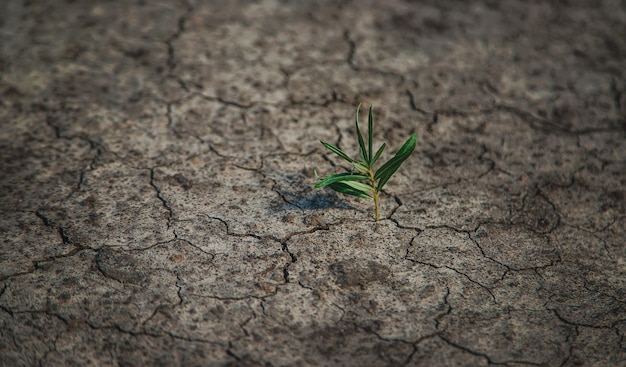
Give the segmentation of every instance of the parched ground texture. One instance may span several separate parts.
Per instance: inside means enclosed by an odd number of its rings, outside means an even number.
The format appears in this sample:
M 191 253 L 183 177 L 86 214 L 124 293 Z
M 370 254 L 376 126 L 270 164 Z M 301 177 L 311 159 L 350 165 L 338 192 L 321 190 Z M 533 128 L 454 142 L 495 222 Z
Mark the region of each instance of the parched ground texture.
M 246 1 L 34 1 L 2 0 L 0 10 L 0 366 L 257 366 L 626 366 L 626 2 L 622 1 Z M 382 196 L 382 221 L 374 223 L 372 203 L 313 188 L 315 168 L 322 174 L 344 171 L 345 166 L 318 143 L 322 139 L 356 153 L 354 113 L 357 104 L 374 105 L 377 140 L 387 142 L 386 160 L 412 132 L 419 136 L 416 152 L 389 182 Z

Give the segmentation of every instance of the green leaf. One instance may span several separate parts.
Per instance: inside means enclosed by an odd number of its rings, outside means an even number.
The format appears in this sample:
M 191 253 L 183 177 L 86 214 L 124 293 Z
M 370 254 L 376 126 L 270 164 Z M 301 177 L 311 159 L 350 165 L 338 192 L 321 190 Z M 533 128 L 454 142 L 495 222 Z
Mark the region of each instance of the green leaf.
M 315 188 L 320 188 L 337 182 L 348 181 L 352 181 L 367 180 L 368 178 L 367 176 L 359 174 L 354 174 L 346 172 L 347 173 L 332 174 L 328 175 L 315 185 Z
M 354 162 L 352 163 L 356 170 L 360 172 L 365 174 L 369 174 L 369 168 L 361 162 Z
M 360 103 L 357 107 L 356 114 L 356 118 L 355 120 L 356 124 L 356 128 L 359 146 L 359 150 L 361 158 L 365 163 L 369 164 L 369 159 L 365 146 L 364 140 L 359 127 L 358 121 L 358 117 L 359 111 L 361 105 Z
M 355 181 L 346 181 L 342 183 L 344 183 L 354 188 L 365 192 L 372 191 L 373 191 L 373 189 L 370 185 Z
M 372 105 L 370 105 L 368 117 L 368 156 L 369 160 L 368 163 L 371 168 L 372 164 L 373 166 L 374 160 L 372 160 L 373 155 L 373 120 Z
M 348 155 L 338 148 L 330 144 L 323 141 L 320 141 L 325 147 L 341 157 L 346 160 L 352 163 L 357 161 L 348 156 Z
M 382 188 L 401 165 L 411 154 L 415 148 L 417 138 L 416 134 L 412 134 L 396 154 L 394 157 L 384 164 L 380 168 L 375 174 L 375 178 L 378 182 L 377 186 L 377 190 L 381 190 Z
M 384 142 L 380 148 L 379 148 L 371 162 L 371 166 L 373 166 L 376 161 L 378 160 L 384 149 L 386 145 Z
M 345 194 L 355 196 L 361 198 L 372 199 L 372 198 L 368 193 L 354 188 L 346 184 L 348 183 L 340 182 L 336 182 L 334 183 L 329 185 L 328 188 L 329 187 L 335 191 Z

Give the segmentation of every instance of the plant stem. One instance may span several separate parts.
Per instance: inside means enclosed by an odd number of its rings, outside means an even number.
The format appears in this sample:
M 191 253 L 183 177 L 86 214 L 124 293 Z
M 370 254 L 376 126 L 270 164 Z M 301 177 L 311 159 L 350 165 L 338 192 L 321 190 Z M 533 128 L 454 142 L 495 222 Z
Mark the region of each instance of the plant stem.
M 378 191 L 375 191 L 374 193 L 375 211 L 375 221 L 378 222 L 379 220 L 379 195 Z
M 375 221 L 378 222 L 379 220 L 379 193 L 374 176 L 374 173 L 372 167 L 369 167 L 369 173 L 368 171 L 371 186 L 373 191 L 373 197 L 375 205 Z

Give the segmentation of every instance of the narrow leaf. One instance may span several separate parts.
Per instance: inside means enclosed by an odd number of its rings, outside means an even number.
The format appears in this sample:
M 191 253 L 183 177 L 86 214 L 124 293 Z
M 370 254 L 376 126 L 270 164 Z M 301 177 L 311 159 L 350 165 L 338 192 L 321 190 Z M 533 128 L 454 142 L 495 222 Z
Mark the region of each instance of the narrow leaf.
M 369 174 L 369 168 L 366 166 L 361 162 L 354 162 L 352 163 L 356 170 L 360 172 L 365 174 Z
M 386 170 L 384 172 L 380 177 L 377 184 L 377 188 L 379 191 L 383 189 L 382 188 L 401 165 L 403 161 L 389 161 L 392 163 L 390 165 L 386 166 Z
M 361 105 L 360 104 L 357 106 L 356 115 L 356 119 L 355 119 L 357 135 L 358 139 L 359 146 L 359 150 L 361 158 L 365 163 L 369 164 L 369 158 L 366 150 L 364 141 L 363 136 L 361 133 L 358 122 L 358 118 L 359 110 Z
M 384 164 L 380 168 L 375 174 L 375 178 L 378 182 L 377 189 L 380 190 L 397 170 L 400 166 L 411 154 L 415 148 L 417 136 L 413 133 L 396 154 L 394 157 Z
M 330 174 L 315 185 L 315 188 L 319 188 L 335 183 L 335 182 L 350 181 L 367 180 L 368 178 L 367 176 L 359 174 L 345 173 L 341 173 L 339 174 Z
M 338 148 L 330 144 L 323 141 L 320 141 L 325 147 L 333 152 L 351 163 L 356 162 L 356 160 L 355 160 L 348 156 L 348 155 Z
M 390 160 L 383 165 L 375 174 L 375 178 L 378 182 L 378 189 L 381 189 L 400 166 L 410 155 L 414 148 L 415 143 L 412 138 L 409 138 L 401 150 Z
M 344 181 L 346 182 L 341 182 L 349 186 L 354 188 L 365 192 L 372 191 L 373 191 L 373 189 L 370 185 L 366 184 L 356 181 Z
M 397 161 L 404 161 L 411 154 L 414 149 L 416 144 L 416 140 L 417 136 L 414 134 L 409 137 L 409 138 L 395 155 L 392 159 L 387 162 L 377 171 L 375 175 L 375 179 L 379 178 L 384 174 L 386 169 Z
M 386 145 L 384 142 L 380 148 L 379 148 L 371 162 L 372 167 L 377 160 L 378 160 L 384 149 Z
M 355 196 L 361 198 L 372 199 L 372 197 L 366 192 L 364 192 L 349 186 L 345 183 L 341 182 L 337 182 L 327 186 L 329 187 L 335 191 L 345 194 Z
M 368 150 L 369 166 L 373 165 L 373 151 L 373 119 L 372 106 L 370 105 L 368 117 Z

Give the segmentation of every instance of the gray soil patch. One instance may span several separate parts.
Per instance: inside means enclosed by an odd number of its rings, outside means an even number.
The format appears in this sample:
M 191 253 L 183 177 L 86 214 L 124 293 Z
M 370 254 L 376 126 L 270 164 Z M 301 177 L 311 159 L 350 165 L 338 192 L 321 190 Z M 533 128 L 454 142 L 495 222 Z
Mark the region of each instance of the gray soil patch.
M 0 366 L 489 366 L 626 366 L 626 2 L 614 0 L 597 2 L 453 1 L 121 1 L 3 0 L 0 9 Z M 383 190 L 380 222 L 374 223 L 372 203 L 313 188 L 315 168 L 323 175 L 347 168 L 319 144 L 320 139 L 357 153 L 353 115 L 357 104 L 374 105 L 377 140 L 389 145 L 382 159 L 387 160 L 411 133 L 419 134 L 417 149 Z

